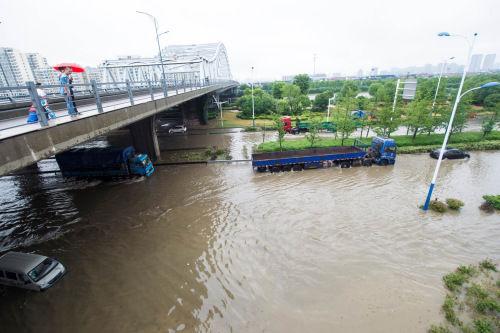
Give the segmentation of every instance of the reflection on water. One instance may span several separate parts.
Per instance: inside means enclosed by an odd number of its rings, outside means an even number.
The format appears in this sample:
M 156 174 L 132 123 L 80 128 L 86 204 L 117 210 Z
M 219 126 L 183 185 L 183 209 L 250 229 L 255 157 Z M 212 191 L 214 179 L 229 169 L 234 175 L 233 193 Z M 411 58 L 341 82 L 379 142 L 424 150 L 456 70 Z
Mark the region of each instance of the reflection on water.
M 60 259 L 69 269 L 68 275 L 53 289 L 40 293 L 11 289 L 0 289 L 0 331 L 75 332 L 172 332 L 176 331 L 251 332 L 262 331 L 313 332 L 422 332 L 432 323 L 440 320 L 439 309 L 443 294 L 441 276 L 459 264 L 475 262 L 484 258 L 500 259 L 500 214 L 485 215 L 478 210 L 482 194 L 499 192 L 500 184 L 497 176 L 500 152 L 477 152 L 467 161 L 444 161 L 436 193 L 440 198 L 457 197 L 467 203 L 462 212 L 442 215 L 421 212 L 416 208 L 423 198 L 436 161 L 425 155 L 401 155 L 394 167 L 328 169 L 272 174 L 254 174 L 249 164 L 162 167 L 149 179 L 135 179 L 118 182 L 74 182 L 51 174 L 0 178 L 0 252 L 12 248 L 43 253 Z M 240 158 L 262 139 L 261 133 L 231 133 L 216 139 L 228 146 L 234 158 Z

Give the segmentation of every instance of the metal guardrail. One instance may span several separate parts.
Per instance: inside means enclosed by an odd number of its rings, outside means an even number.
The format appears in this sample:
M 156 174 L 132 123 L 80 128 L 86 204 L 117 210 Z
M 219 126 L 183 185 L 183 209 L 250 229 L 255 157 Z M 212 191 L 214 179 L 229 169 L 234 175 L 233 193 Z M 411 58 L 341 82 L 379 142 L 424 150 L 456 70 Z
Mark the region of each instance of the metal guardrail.
M 168 98 L 168 91 L 175 91 L 176 94 L 194 90 L 217 84 L 232 82 L 227 80 L 199 80 L 197 73 L 181 73 L 182 75 L 173 77 L 173 80 L 147 81 L 132 81 L 105 83 L 97 83 L 94 79 L 88 84 L 75 84 L 67 85 L 64 87 L 74 89 L 75 97 L 93 100 L 93 103 L 86 103 L 85 106 L 95 104 L 95 108 L 87 109 L 84 111 L 79 111 L 80 114 L 91 112 L 103 113 L 107 109 L 120 105 L 127 106 L 154 100 L 160 98 L 156 95 L 161 92 L 164 98 Z M 46 94 L 46 98 L 50 107 L 51 101 L 64 99 L 63 103 L 68 103 L 68 97 L 60 93 L 60 89 L 65 86 L 61 85 L 37 85 L 33 82 L 27 82 L 25 86 L 5 87 L 0 87 L 0 106 L 4 105 L 22 103 L 27 103 L 35 108 L 40 126 L 44 127 L 49 125 L 49 121 L 45 108 L 42 104 L 42 100 L 36 89 L 43 89 Z M 128 97 L 128 102 L 120 101 L 114 104 L 106 103 L 104 106 L 101 97 L 115 96 L 123 95 L 123 97 Z M 10 126 L 2 126 L 2 130 L 28 125 L 27 122 L 13 124 Z M 62 115 L 57 115 L 56 118 L 69 117 L 69 113 Z M 0 113 L 11 111 L 9 110 L 0 110 Z M 16 117 L 14 118 L 6 118 L 5 120 L 19 119 Z

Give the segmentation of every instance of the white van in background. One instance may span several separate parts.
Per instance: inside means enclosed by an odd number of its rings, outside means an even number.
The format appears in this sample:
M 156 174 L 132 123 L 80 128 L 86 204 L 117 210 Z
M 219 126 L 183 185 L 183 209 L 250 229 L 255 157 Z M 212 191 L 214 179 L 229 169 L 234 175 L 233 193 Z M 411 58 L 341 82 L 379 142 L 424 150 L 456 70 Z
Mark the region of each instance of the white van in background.
M 0 257 L 0 284 L 8 286 L 12 286 L 31 290 L 42 291 L 51 287 L 65 274 L 66 270 L 62 264 L 56 260 L 42 255 L 17 252 L 8 252 Z

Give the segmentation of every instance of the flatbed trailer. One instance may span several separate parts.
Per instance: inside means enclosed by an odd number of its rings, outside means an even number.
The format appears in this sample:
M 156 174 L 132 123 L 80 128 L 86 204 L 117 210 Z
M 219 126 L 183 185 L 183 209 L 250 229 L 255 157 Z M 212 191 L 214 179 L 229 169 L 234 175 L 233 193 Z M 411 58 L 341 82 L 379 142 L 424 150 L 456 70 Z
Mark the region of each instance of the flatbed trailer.
M 252 154 L 252 166 L 261 172 L 269 171 L 274 172 L 295 170 L 312 169 L 324 167 L 339 166 L 342 168 L 348 168 L 356 165 L 371 166 L 373 163 L 381 165 L 395 164 L 396 149 L 394 140 L 385 138 L 373 138 L 371 146 L 367 145 L 360 146 L 336 146 L 321 148 L 312 148 L 306 149 L 275 152 L 257 153 Z

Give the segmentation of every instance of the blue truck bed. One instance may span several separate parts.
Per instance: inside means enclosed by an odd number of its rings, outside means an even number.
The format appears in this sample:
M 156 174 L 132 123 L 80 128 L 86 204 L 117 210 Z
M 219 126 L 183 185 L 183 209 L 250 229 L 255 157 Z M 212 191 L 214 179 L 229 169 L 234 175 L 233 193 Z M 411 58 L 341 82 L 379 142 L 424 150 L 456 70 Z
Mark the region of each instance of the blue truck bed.
M 133 156 L 134 152 L 133 146 L 125 148 L 75 148 L 65 152 L 56 155 L 56 160 L 62 172 L 63 176 L 70 177 L 78 177 L 121 176 L 126 176 L 130 174 L 128 163 L 129 156 Z
M 318 148 L 314 148 L 279 152 L 261 153 L 256 153 L 252 154 L 252 167 L 268 167 L 284 165 L 305 164 L 310 164 L 325 161 L 358 160 L 365 157 L 366 153 L 363 149 L 353 146 L 334 146 L 336 147 Z

